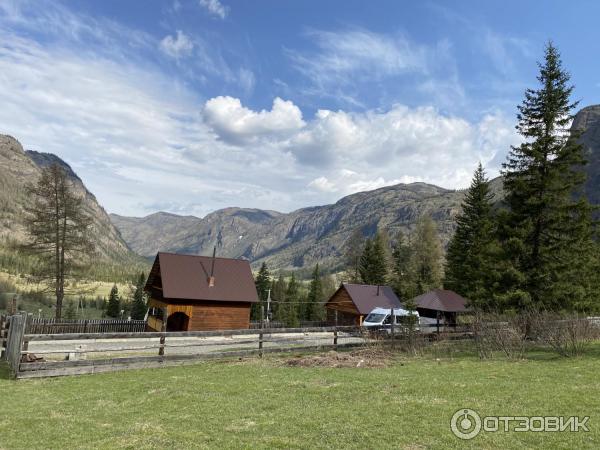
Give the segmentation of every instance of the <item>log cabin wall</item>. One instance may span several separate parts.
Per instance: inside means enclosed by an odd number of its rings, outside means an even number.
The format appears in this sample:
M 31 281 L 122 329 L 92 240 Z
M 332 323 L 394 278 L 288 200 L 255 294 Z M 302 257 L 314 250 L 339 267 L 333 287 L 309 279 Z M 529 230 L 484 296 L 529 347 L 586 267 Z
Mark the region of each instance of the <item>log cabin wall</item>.
M 190 331 L 202 331 L 232 329 L 248 329 L 250 320 L 250 309 L 251 303 L 241 302 L 198 302 L 193 305 L 193 310 L 190 322 Z
M 335 310 L 338 310 L 337 324 L 341 326 L 344 325 L 352 325 L 361 326 L 361 316 L 345 288 L 341 288 L 336 292 L 326 304 L 328 325 L 335 325 Z
M 159 300 L 155 299 L 151 299 L 149 303 L 149 307 L 167 308 L 169 316 L 177 312 L 185 313 L 189 318 L 189 322 L 187 331 L 201 331 L 235 329 L 248 329 L 250 320 L 250 311 L 251 303 L 243 302 L 194 301 L 170 303 L 168 299 Z M 160 324 L 153 322 L 152 330 L 160 331 Z

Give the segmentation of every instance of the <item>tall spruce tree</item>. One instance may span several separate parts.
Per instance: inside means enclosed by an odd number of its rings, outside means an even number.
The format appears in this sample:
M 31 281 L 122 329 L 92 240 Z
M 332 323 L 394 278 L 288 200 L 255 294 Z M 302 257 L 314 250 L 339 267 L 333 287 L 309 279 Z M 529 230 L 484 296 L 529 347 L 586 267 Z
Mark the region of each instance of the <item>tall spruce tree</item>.
M 351 283 L 357 283 L 361 281 L 360 271 L 361 261 L 361 257 L 363 253 L 365 245 L 365 239 L 360 228 L 356 228 L 346 242 L 345 262 L 347 277 Z
M 287 284 L 284 277 L 282 273 L 280 273 L 276 281 L 274 281 L 272 295 L 273 303 L 272 307 L 274 320 L 280 322 L 284 323 L 286 311 L 285 307 Z
M 361 280 L 364 284 L 377 285 L 386 285 L 388 276 L 388 266 L 389 262 L 387 258 L 388 253 L 385 248 L 385 243 L 382 234 L 378 231 L 372 239 L 367 239 L 360 261 L 360 266 L 359 271 Z
M 287 327 L 297 327 L 299 324 L 298 314 L 300 298 L 299 286 L 294 274 L 293 272 L 287 285 L 286 294 L 282 316 L 283 321 Z
M 265 308 L 266 313 L 266 302 L 268 295 L 268 291 L 271 286 L 271 277 L 266 263 L 264 261 L 260 268 L 255 281 L 256 288 L 259 300 L 259 302 L 252 305 L 251 312 L 252 320 L 262 320 L 261 313 L 261 306 Z
M 411 269 L 411 256 L 412 252 L 409 240 L 400 230 L 396 236 L 392 257 L 392 286 L 396 294 L 401 300 L 405 301 L 415 296 L 414 279 Z
M 306 299 L 306 304 L 304 310 L 304 319 L 308 321 L 314 321 L 323 320 L 324 316 L 324 308 L 322 303 L 323 299 L 323 285 L 318 263 L 316 265 L 313 271 L 308 293 Z
M 435 222 L 428 216 L 422 216 L 418 221 L 411 242 L 411 257 L 410 270 L 413 283 L 414 295 L 419 295 L 435 288 L 439 288 L 442 284 L 443 270 L 442 262 L 443 254 L 442 248 Z
M 492 206 L 493 194 L 490 190 L 489 182 L 480 162 L 475 172 L 470 186 L 462 203 L 462 209 L 456 219 L 457 225 L 456 230 L 450 241 L 447 252 L 444 287 L 452 290 L 467 298 L 473 306 L 485 309 L 493 309 L 490 290 L 491 282 L 490 276 L 494 273 L 495 225 Z
M 547 43 L 544 62 L 539 64 L 540 72 L 537 78 L 540 85 L 537 89 L 526 89 L 524 102 L 519 106 L 517 130 L 524 139 L 523 144 L 512 148 L 503 167 L 504 185 L 509 212 L 505 216 L 500 233 L 505 251 L 506 260 L 510 262 L 506 278 L 510 280 L 501 294 L 502 299 L 509 307 L 526 308 L 569 309 L 587 301 L 597 287 L 590 284 L 593 259 L 591 208 L 581 191 L 585 178 L 582 168 L 586 163 L 583 147 L 577 141 L 577 136 L 571 136 L 569 129 L 577 103 L 570 100 L 573 89 L 569 82 L 570 76 L 563 68 L 559 53 L 552 43 Z
M 144 289 L 146 278 L 144 274 L 145 273 L 141 273 L 136 283 L 131 310 L 131 318 L 134 320 L 144 320 L 147 310 L 147 304 Z
M 114 284 L 110 292 L 108 303 L 106 311 L 106 316 L 116 318 L 120 316 L 120 298 L 117 286 Z

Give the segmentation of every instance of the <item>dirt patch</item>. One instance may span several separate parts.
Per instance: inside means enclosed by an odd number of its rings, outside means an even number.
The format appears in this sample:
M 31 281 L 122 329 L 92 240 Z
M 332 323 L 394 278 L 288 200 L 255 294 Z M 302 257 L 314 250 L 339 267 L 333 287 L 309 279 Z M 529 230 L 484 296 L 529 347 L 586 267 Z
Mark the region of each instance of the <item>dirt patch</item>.
M 353 368 L 360 367 L 364 368 L 385 367 L 389 365 L 391 361 L 391 355 L 383 351 L 366 350 L 360 350 L 349 352 L 338 352 L 332 351 L 320 354 L 304 356 L 298 356 L 284 360 L 284 366 L 303 367 L 342 367 Z

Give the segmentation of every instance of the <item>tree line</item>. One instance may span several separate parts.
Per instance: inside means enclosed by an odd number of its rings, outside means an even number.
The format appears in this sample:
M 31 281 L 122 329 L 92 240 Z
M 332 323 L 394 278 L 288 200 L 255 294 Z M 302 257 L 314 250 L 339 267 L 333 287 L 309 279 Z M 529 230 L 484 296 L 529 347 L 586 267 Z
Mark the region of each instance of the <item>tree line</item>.
M 288 327 L 297 327 L 302 322 L 319 322 L 325 320 L 325 302 L 337 288 L 333 276 L 322 273 L 318 264 L 314 267 L 310 280 L 306 282 L 300 281 L 293 272 L 287 276 L 282 271 L 276 277 L 271 274 L 266 263 L 263 262 L 257 275 L 255 281 L 259 302 L 253 305 L 251 311 L 251 321 L 267 320 L 284 323 Z

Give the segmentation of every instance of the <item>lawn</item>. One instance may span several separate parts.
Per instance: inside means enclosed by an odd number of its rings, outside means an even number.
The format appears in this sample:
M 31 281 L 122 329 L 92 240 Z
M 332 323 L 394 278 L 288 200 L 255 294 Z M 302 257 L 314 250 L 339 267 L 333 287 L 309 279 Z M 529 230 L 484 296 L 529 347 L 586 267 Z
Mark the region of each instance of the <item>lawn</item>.
M 251 359 L 239 362 L 206 362 L 199 365 L 16 382 L 0 378 L 0 448 L 348 448 L 565 448 L 600 448 L 600 347 L 596 346 L 586 357 L 558 358 L 548 353 L 538 352 L 521 361 L 494 360 L 480 361 L 473 355 L 461 353 L 398 359 L 385 368 L 345 368 L 287 367 L 282 358 Z M 524 416 L 566 415 L 590 416 L 589 432 L 505 433 L 481 433 L 471 441 L 461 441 L 451 433 L 449 421 L 456 410 L 468 407 L 483 415 Z

